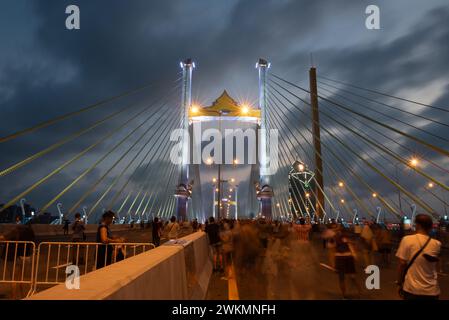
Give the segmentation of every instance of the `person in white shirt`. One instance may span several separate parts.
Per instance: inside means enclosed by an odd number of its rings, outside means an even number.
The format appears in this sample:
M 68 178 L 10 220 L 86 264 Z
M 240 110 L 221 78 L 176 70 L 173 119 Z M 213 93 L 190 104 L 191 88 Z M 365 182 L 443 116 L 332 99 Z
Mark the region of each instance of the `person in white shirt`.
M 176 221 L 176 217 L 174 216 L 172 216 L 170 220 L 170 222 L 166 227 L 168 239 L 172 240 L 173 239 L 177 239 L 179 234 L 180 228 L 179 224 Z
M 407 300 L 426 299 L 439 299 L 440 291 L 437 278 L 437 264 L 441 249 L 441 242 L 430 238 L 429 234 L 433 226 L 433 222 L 430 216 L 424 214 L 420 214 L 415 217 L 416 230 L 416 234 L 407 236 L 402 239 L 396 254 L 399 259 L 398 276 L 398 284 L 400 287 L 400 296 Z

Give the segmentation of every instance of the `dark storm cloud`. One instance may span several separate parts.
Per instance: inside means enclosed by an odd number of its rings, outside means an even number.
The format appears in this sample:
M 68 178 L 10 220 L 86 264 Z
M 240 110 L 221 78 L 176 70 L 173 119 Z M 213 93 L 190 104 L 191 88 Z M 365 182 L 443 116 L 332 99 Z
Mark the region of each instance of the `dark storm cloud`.
M 443 1 L 432 1 L 425 5 L 418 1 L 379 2 L 385 27 L 380 31 L 367 31 L 364 26 L 366 1 L 255 1 L 135 1 L 59 1 L 9 2 L 11 9 L 5 11 L 21 23 L 8 23 L 9 32 L 0 34 L 7 40 L 0 44 L 0 99 L 3 124 L 0 130 L 2 136 L 88 104 L 146 83 L 156 82 L 160 85 L 150 90 L 144 101 L 165 92 L 168 83 L 179 76 L 179 61 L 186 57 L 194 57 L 198 66 L 194 74 L 194 96 L 208 104 L 226 87 L 233 96 L 254 100 L 257 96 L 257 75 L 254 64 L 258 57 L 265 57 L 274 63 L 272 71 L 289 79 L 306 82 L 311 51 L 319 71 L 335 78 L 392 93 L 421 88 L 424 84 L 447 83 L 449 48 L 448 29 L 444 27 L 449 17 L 449 10 Z M 95 119 L 86 116 L 40 132 L 7 144 L 2 161 L 2 168 L 59 140 L 62 136 L 86 126 Z M 60 158 L 53 154 L 41 160 L 39 167 L 24 168 L 23 175 L 0 198 L 20 190 L 27 177 L 37 177 L 51 169 Z M 78 4 L 81 10 L 81 31 L 69 31 L 65 29 L 65 7 L 70 4 Z M 88 145 L 108 128 L 100 128 L 66 147 L 60 156 L 69 157 Z M 54 181 L 34 197 L 47 199 L 81 171 L 75 166 L 59 181 Z M 445 107 L 449 105 L 449 96 L 434 92 L 429 102 Z M 108 143 L 83 162 L 86 167 L 107 150 Z M 429 110 L 419 110 L 426 116 L 448 122 L 448 118 Z M 98 119 L 123 105 L 118 103 L 94 115 Z M 102 174 L 96 171 L 86 179 L 86 186 Z M 416 151 L 423 151 L 416 144 L 400 140 Z M 375 179 L 376 175 L 369 175 L 374 185 L 381 186 L 383 180 Z M 435 161 L 443 161 L 442 157 L 432 154 L 425 154 Z M 435 126 L 428 124 L 421 126 L 435 133 Z M 429 141 L 439 143 L 430 137 L 414 132 Z M 436 132 L 447 137 L 447 127 Z M 410 28 L 397 29 L 398 22 Z M 77 194 L 64 200 L 69 202 L 77 198 Z M 403 8 L 407 8 L 411 14 L 406 17 Z M 356 160 L 347 158 L 350 165 Z M 421 182 L 410 182 L 411 187 Z

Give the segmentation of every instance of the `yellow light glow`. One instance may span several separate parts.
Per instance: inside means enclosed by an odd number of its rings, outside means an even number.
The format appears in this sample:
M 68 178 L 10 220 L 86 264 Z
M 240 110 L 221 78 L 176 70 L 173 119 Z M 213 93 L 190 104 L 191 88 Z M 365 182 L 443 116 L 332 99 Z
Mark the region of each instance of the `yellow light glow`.
M 233 162 L 234 164 L 238 164 L 239 162 L 239 160 L 238 159 L 234 159 Z
M 243 104 L 241 108 L 241 112 L 244 114 L 248 114 L 250 109 L 248 105 L 247 104 Z
M 310 197 L 310 193 L 306 193 L 305 195 L 308 199 Z
M 375 199 L 377 197 L 377 193 L 373 193 L 372 195 Z
M 215 191 L 218 192 L 219 190 L 220 189 L 216 188 Z
M 419 162 L 417 158 L 412 158 L 410 161 L 410 166 L 415 167 L 417 166 Z
M 218 180 L 215 178 L 213 178 L 212 181 L 215 182 Z
M 231 182 L 235 182 L 235 179 L 233 178 L 231 178 Z
M 206 164 L 211 165 L 212 164 L 212 160 L 213 159 L 209 158 L 206 160 Z
M 233 190 L 234 189 L 230 188 L 229 191 L 232 192 Z
M 200 109 L 201 108 L 197 105 L 195 104 L 191 106 L 191 112 L 194 113 L 198 113 Z
M 433 188 L 434 186 L 435 185 L 431 182 L 429 182 L 428 185 L 429 188 Z
M 345 203 L 345 200 L 344 199 L 340 199 L 342 200 L 339 202 L 344 203 Z
M 279 207 L 280 207 L 280 203 L 277 203 L 276 206 Z
M 343 187 L 344 185 L 344 183 L 343 182 L 339 182 L 338 185 L 339 187 Z

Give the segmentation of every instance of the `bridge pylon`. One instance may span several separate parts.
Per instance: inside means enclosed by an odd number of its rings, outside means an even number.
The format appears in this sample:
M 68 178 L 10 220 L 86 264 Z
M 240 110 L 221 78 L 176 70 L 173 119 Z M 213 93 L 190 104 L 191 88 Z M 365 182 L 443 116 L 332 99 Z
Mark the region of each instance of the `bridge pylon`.
M 267 153 L 269 149 L 268 123 L 267 106 L 267 75 L 270 64 L 267 60 L 260 58 L 256 65 L 259 73 L 259 108 L 261 111 L 260 128 L 261 132 L 260 136 L 260 140 L 258 144 L 259 152 L 259 177 L 260 181 L 256 185 L 256 192 L 257 198 L 260 202 L 260 214 L 266 218 L 271 219 L 272 217 L 272 205 L 273 189 L 270 185 L 270 176 L 266 174 L 266 170 L 265 166 L 268 166 L 269 157 Z
M 183 221 L 187 220 L 189 198 L 191 198 L 192 190 L 192 186 L 189 180 L 189 165 L 190 161 L 189 142 L 189 112 L 192 101 L 192 74 L 196 64 L 189 58 L 180 63 L 182 70 L 182 107 L 184 111 L 183 116 L 183 129 L 184 133 L 182 142 L 182 158 L 180 182 L 177 187 L 175 192 L 176 202 L 176 215 L 178 220 Z

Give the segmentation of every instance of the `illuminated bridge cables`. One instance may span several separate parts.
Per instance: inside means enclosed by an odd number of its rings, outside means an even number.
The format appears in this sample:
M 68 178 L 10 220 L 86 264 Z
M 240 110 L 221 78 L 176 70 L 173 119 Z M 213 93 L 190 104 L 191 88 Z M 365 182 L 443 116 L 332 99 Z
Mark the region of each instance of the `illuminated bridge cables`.
M 174 191 L 176 183 L 178 176 L 179 166 L 173 165 L 172 164 L 170 173 L 168 177 L 167 182 L 165 186 L 164 191 L 162 194 L 162 199 L 164 199 L 159 202 L 158 211 L 158 216 L 162 215 L 163 217 L 165 216 L 169 218 L 170 217 L 170 213 L 165 212 L 165 206 L 163 211 L 163 204 L 165 204 L 167 200 L 167 198 L 173 197 L 174 199 Z M 173 187 L 173 193 L 168 193 L 168 192 L 170 185 Z
M 442 126 L 449 127 L 449 124 L 427 117 L 423 115 L 414 113 L 400 108 L 395 106 L 390 105 L 380 101 L 361 95 L 349 90 L 329 84 L 329 83 L 318 80 L 318 83 L 332 89 L 333 89 L 338 91 L 334 91 L 321 87 L 321 89 L 333 94 L 333 95 L 341 97 L 348 101 L 350 101 L 360 106 L 365 107 L 365 105 L 353 100 L 348 98 L 341 94 L 338 94 L 338 92 L 346 93 L 350 95 L 378 105 L 382 106 L 391 110 L 393 110 L 419 118 Z
M 325 165 L 330 171 L 333 176 L 336 177 L 336 181 L 334 185 L 336 185 L 338 181 L 347 181 L 347 189 L 353 198 L 359 206 L 363 208 L 370 214 L 370 210 L 365 206 L 363 201 L 358 197 L 351 186 L 349 176 L 344 179 L 340 175 L 345 173 L 346 171 L 339 166 L 337 162 L 332 161 L 328 158 L 327 161 L 323 161 Z M 347 161 L 341 159 L 341 155 L 339 158 L 335 152 L 331 151 L 332 155 L 347 168 L 350 169 L 347 165 Z M 396 212 L 390 207 L 389 207 L 392 213 L 396 215 Z M 347 205 L 345 201 L 343 204 L 345 206 L 351 211 Z M 291 112 L 284 104 L 280 101 L 289 112 Z M 302 135 L 301 130 L 296 131 Z M 305 142 L 310 144 L 309 139 Z M 323 142 L 324 147 L 328 145 Z M 328 151 L 327 148 L 323 150 L 325 152 Z M 323 158 L 325 153 L 320 156 Z M 356 176 L 359 180 L 362 178 Z M 309 161 L 312 161 L 310 157 L 309 156 Z M 338 168 L 334 168 L 335 164 Z M 312 131 L 309 131 L 310 136 Z M 332 209 L 335 210 L 335 209 L 332 205 Z M 371 205 L 371 198 L 369 198 Z M 273 96 L 278 99 L 274 94 Z M 342 200 L 342 197 L 338 198 Z M 285 116 L 282 118 L 286 118 Z M 339 189 L 336 190 L 340 191 Z M 331 164 L 334 163 L 334 165 Z
M 49 206 L 59 199 L 60 197 L 66 193 L 75 185 L 89 173 L 93 170 L 102 162 L 112 154 L 124 143 L 131 137 L 151 119 L 158 113 L 152 113 L 148 116 L 136 127 L 117 143 L 109 150 L 94 162 L 90 167 L 86 169 L 51 200 L 45 204 L 41 211 L 47 210 Z M 162 99 L 158 99 L 155 103 L 159 103 Z M 144 111 L 148 111 L 145 108 Z
M 153 208 L 156 203 L 161 203 L 162 201 L 160 197 L 161 191 L 161 186 L 160 182 L 166 179 L 166 177 L 171 177 L 171 172 L 175 169 L 173 169 L 177 165 L 171 163 L 162 168 L 160 163 L 156 167 L 152 167 L 150 171 L 147 176 L 146 181 L 141 182 L 141 185 L 145 185 L 145 187 L 140 189 L 137 196 L 134 198 L 133 203 L 135 203 L 142 190 L 146 190 L 150 195 L 148 202 L 151 198 L 151 195 L 154 195 L 153 201 L 151 206 L 149 210 L 150 214 L 152 212 Z M 133 206 L 132 203 L 128 210 L 129 215 L 133 207 Z M 132 194 L 134 190 L 131 190 L 128 195 L 127 198 Z M 154 173 L 158 174 L 154 177 Z M 147 203 L 146 207 L 149 205 Z M 149 191 L 152 190 L 152 192 Z
M 273 108 L 274 114 L 276 114 L 280 122 L 283 122 L 282 127 L 287 128 L 290 132 L 292 137 L 297 141 L 299 146 L 303 148 L 301 143 L 297 140 L 294 134 L 290 129 L 290 126 L 280 119 L 287 119 L 292 118 L 291 116 L 287 115 L 283 112 L 283 116 L 279 115 L 278 110 L 283 110 L 275 101 L 274 104 L 270 98 L 268 99 L 271 103 L 276 105 L 276 108 Z M 341 181 L 341 177 L 336 174 L 337 168 L 336 170 L 330 161 L 324 161 L 323 156 L 318 154 L 323 160 L 326 166 L 331 170 L 334 175 L 337 175 L 338 180 Z M 355 193 L 350 189 L 348 189 L 356 202 L 369 213 L 370 212 L 368 209 Z M 292 113 L 293 119 L 297 117 L 297 115 L 293 114 L 290 109 L 289 110 L 282 101 L 274 94 L 271 95 L 286 109 Z M 300 130 L 296 130 L 304 139 L 306 143 L 312 146 L 313 154 L 317 153 L 310 142 L 312 139 L 308 140 L 305 138 Z M 312 137 L 312 131 L 305 125 L 309 133 Z M 313 162 L 311 158 L 308 153 L 305 154 L 309 157 L 309 161 Z M 321 190 L 325 196 L 326 198 L 326 193 L 322 190 Z M 345 172 L 345 171 L 340 168 L 340 172 Z M 335 209 L 332 204 L 331 205 L 332 209 Z M 347 164 L 345 162 L 341 161 L 343 164 Z M 300 120 L 303 124 L 305 123 L 301 120 Z
M 153 179 L 151 179 L 151 176 L 155 170 L 159 174 L 161 168 L 155 164 L 151 167 L 150 166 L 153 160 L 156 155 L 158 156 L 156 161 L 160 161 L 164 159 L 169 155 L 170 145 L 169 135 L 167 135 L 167 139 L 163 145 L 161 140 L 156 151 L 152 154 L 151 158 L 147 163 L 145 167 L 142 172 L 142 176 L 148 176 L 140 184 L 140 189 L 138 193 L 139 196 L 142 190 L 147 190 L 150 183 L 156 181 Z M 137 168 L 121 188 L 114 196 L 108 206 L 110 208 L 112 208 L 121 195 L 124 190 L 135 176 L 138 173 Z M 134 187 L 133 189 L 129 191 L 128 196 L 124 199 L 127 200 L 134 191 Z M 166 174 L 159 177 L 162 178 L 166 178 Z M 159 151 L 161 146 L 163 146 L 163 150 Z M 179 119 L 183 118 L 180 115 Z M 153 208 L 151 206 L 150 210 Z M 176 117 L 173 118 L 176 119 Z
M 151 168 L 155 170 L 150 170 L 147 174 L 146 172 L 146 168 L 144 173 L 142 174 L 146 177 L 145 180 L 140 184 L 145 184 L 148 186 L 152 181 L 153 183 L 153 187 L 158 185 L 153 182 L 158 180 L 159 179 L 165 178 L 168 173 L 168 171 L 169 167 L 167 167 L 161 170 L 160 165 L 156 166 L 158 167 L 153 167 Z M 114 195 L 114 202 L 109 204 L 111 209 L 117 199 L 119 199 L 120 195 L 125 189 L 128 184 L 131 180 L 132 177 L 130 177 L 123 187 L 120 189 L 119 194 Z M 130 190 L 120 206 L 118 212 L 121 212 L 126 203 L 132 195 L 135 189 L 131 189 L 133 190 Z M 163 173 L 162 175 L 157 177 L 156 179 L 154 176 L 154 171 L 156 171 L 156 173 Z M 147 168 L 152 163 L 151 161 L 147 163 Z M 150 199 L 153 195 L 154 194 L 150 194 Z
M 290 129 L 288 124 L 281 120 L 276 119 L 282 119 L 285 117 L 280 116 L 276 109 L 280 109 L 278 105 L 276 105 L 276 108 L 271 106 L 274 104 L 269 96 L 269 107 L 273 109 L 271 113 L 274 121 L 275 119 L 276 121 L 277 127 L 282 128 L 287 128 L 291 135 L 297 142 L 300 148 L 303 150 L 309 161 L 311 161 L 311 159 L 308 152 L 304 151 L 303 144 L 299 143 L 297 139 L 295 138 L 294 134 Z M 326 201 L 328 202 L 331 208 L 336 210 L 325 191 L 320 189 L 322 188 L 318 185 L 316 186 L 322 191 Z M 281 146 L 282 150 L 281 157 L 284 154 L 292 154 L 287 150 L 285 150 L 285 143 L 282 143 Z M 293 150 L 295 147 L 291 140 L 288 134 L 286 136 Z M 315 191 L 312 189 L 311 191 L 316 198 Z M 300 194 L 299 190 L 295 186 L 295 190 Z M 306 208 L 303 198 L 301 201 Z M 291 163 L 296 159 L 290 159 Z M 325 208 L 322 208 L 323 212 L 326 212 Z M 279 124 L 280 121 L 283 124 Z M 286 118 L 289 118 L 288 115 Z M 297 156 L 299 156 L 297 152 Z M 321 206 L 322 205 L 318 203 Z M 306 141 L 305 137 L 304 138 Z
M 449 151 L 446 150 L 425 141 L 419 138 L 404 132 L 392 127 L 372 118 L 365 115 L 359 112 L 353 110 L 339 103 L 335 102 L 331 100 L 318 95 L 318 97 L 325 101 L 327 101 L 331 103 L 339 108 L 347 111 L 360 117 L 370 121 L 376 124 L 392 131 L 410 139 L 432 150 L 444 155 L 449 156 Z M 272 74 L 276 78 L 304 92 L 309 93 L 309 91 L 289 81 L 283 79 L 279 77 Z
M 336 154 L 330 146 L 326 148 L 331 154 L 349 170 L 354 177 L 366 187 L 367 187 L 370 192 L 375 193 L 377 192 L 367 183 L 365 179 L 364 179 L 348 166 L 347 165 L 344 160 L 343 160 L 338 156 Z M 311 120 L 311 117 L 300 109 L 293 103 L 275 88 L 272 88 L 276 91 L 295 108 Z M 398 216 L 389 203 L 385 201 L 385 199 L 379 194 L 378 198 L 390 211 L 392 213 Z M 346 148 L 348 148 L 346 144 L 345 144 L 328 130 L 321 125 L 321 127 L 324 131 L 328 133 L 329 136 L 335 139 Z M 286 90 L 291 94 L 305 103 L 303 104 L 309 104 L 299 97 Z M 367 161 L 362 158 L 357 154 L 355 154 L 357 158 L 361 159 L 363 162 L 367 163 Z M 329 145 L 322 140 L 322 144 L 325 146 Z M 371 165 L 370 168 L 374 170 Z M 375 172 L 379 173 L 378 171 Z M 380 175 L 384 176 L 383 174 Z M 347 190 L 350 191 L 350 189 Z
M 402 149 L 412 154 L 416 152 L 415 151 L 403 144 L 399 142 L 395 139 L 387 135 L 376 128 L 368 122 L 364 122 L 358 118 L 354 117 L 351 117 L 351 121 L 355 121 L 363 125 L 364 127 L 369 129 L 379 135 L 380 135 L 393 143 L 398 146 Z M 447 173 L 449 173 L 448 169 L 444 168 L 430 159 L 427 159 L 427 157 L 422 156 L 419 158 L 427 162 L 436 168 Z M 335 94 L 329 90 L 327 90 L 324 88 L 319 87 L 320 90 L 323 90 L 332 94 Z M 324 96 L 325 98 L 330 99 L 330 96 Z M 337 102 L 341 103 L 341 102 L 337 100 Z
M 337 119 L 339 119 L 345 122 L 344 128 L 354 136 L 358 136 L 363 135 L 363 140 L 365 145 L 371 146 L 371 143 L 367 142 L 369 140 L 374 142 L 377 146 L 381 145 L 382 147 L 382 151 L 386 150 L 385 154 L 386 153 L 391 156 L 390 153 L 390 149 L 384 146 L 371 135 L 363 130 L 359 127 L 355 126 L 354 123 L 343 119 L 342 115 L 338 113 L 333 111 L 333 109 L 329 103 L 324 102 L 324 106 L 327 106 L 326 111 L 323 111 L 323 113 L 328 119 L 342 125 Z M 376 154 L 382 157 L 387 163 L 391 163 L 391 159 L 386 157 L 383 152 L 377 152 Z M 377 160 L 375 160 L 368 151 L 365 151 L 365 154 L 374 161 L 377 165 L 382 166 Z M 359 146 L 359 151 L 363 151 L 363 148 L 356 143 L 356 139 L 351 140 L 349 141 L 353 141 L 353 144 Z M 395 159 L 400 156 L 398 154 L 391 151 L 395 156 L 392 156 Z M 407 163 L 401 162 L 400 163 L 404 164 L 409 168 L 411 167 Z M 437 180 L 429 176 L 430 181 Z M 364 129 L 366 130 L 367 125 L 363 123 Z M 353 129 L 349 130 L 348 126 L 351 126 Z M 357 119 L 350 118 L 352 121 Z M 429 175 L 423 173 L 426 177 Z M 329 115 L 327 111 L 331 113 Z M 414 168 L 411 169 L 415 170 Z
M 157 170 L 161 169 L 157 166 L 150 167 L 151 164 L 156 155 L 158 156 L 157 160 L 162 160 L 166 158 L 169 154 L 170 146 L 170 140 L 169 138 L 172 130 L 179 127 L 180 120 L 176 121 L 178 119 L 181 119 L 182 112 L 180 109 L 180 113 L 178 118 L 176 116 L 172 117 L 173 121 L 161 135 L 157 141 L 158 141 L 157 149 L 153 153 L 150 159 L 145 166 L 141 173 L 142 176 L 149 176 L 140 183 L 140 188 L 135 200 L 136 201 L 142 190 L 146 190 L 151 181 L 149 177 L 153 170 Z M 124 189 L 126 188 L 133 178 L 137 178 L 138 169 L 142 165 L 143 161 L 141 162 L 130 176 L 126 182 L 113 198 L 109 205 L 110 209 L 114 205 L 116 201 L 120 196 Z M 134 189 L 129 192 L 131 195 L 134 191 Z M 150 149 L 149 151 L 144 159 L 147 157 L 150 152 Z M 157 145 L 153 144 L 152 149 Z M 167 140 L 163 143 L 164 138 Z M 149 168 L 152 169 L 147 173 Z M 146 195 L 144 193 L 144 198 Z
M 335 117 L 328 115 L 326 111 L 322 111 L 323 114 L 344 128 L 365 141 L 369 144 L 373 146 L 387 154 L 399 162 L 409 167 L 414 170 L 419 174 L 431 181 L 437 184 L 441 187 L 447 191 L 449 191 L 449 187 L 443 183 L 422 171 L 422 170 L 416 167 L 411 166 L 409 162 L 394 152 L 389 150 L 383 146 L 377 143 L 371 138 L 369 139 L 362 135 L 358 132 L 350 128 L 339 121 Z M 331 100 L 326 99 L 327 102 L 331 102 Z
M 93 193 L 98 186 L 113 170 L 117 165 L 121 163 L 125 158 L 142 140 L 150 131 L 154 129 L 155 124 L 159 122 L 165 113 L 163 109 L 165 105 L 169 102 L 167 101 L 162 104 L 159 110 L 153 114 L 141 125 L 136 128 L 140 128 L 144 125 L 149 125 L 146 129 L 130 147 L 119 157 L 117 159 L 99 179 L 87 190 L 73 206 L 69 209 L 68 214 L 70 214 L 74 212 L 89 195 Z M 143 145 L 137 153 L 138 156 L 151 141 L 152 135 L 150 135 L 146 143 L 143 144 Z M 159 115 L 157 118 L 153 120 L 151 124 L 148 121 L 157 115 L 158 113 Z M 135 159 L 133 157 L 132 163 Z M 136 129 L 133 133 L 137 131 Z
M 278 121 L 278 119 L 282 119 L 282 117 L 279 117 L 279 113 L 276 110 L 272 105 L 271 98 L 269 98 L 269 102 L 268 107 L 272 110 L 270 113 L 277 128 L 286 128 L 289 132 L 286 136 L 289 143 L 292 149 L 295 150 L 297 157 L 300 155 L 296 152 L 294 143 L 291 140 L 290 135 L 294 137 L 294 133 L 290 130 L 288 124 L 282 121 L 283 120 Z M 283 158 L 285 153 L 291 158 L 286 161 L 290 161 L 289 166 L 296 160 L 289 150 L 286 149 L 287 143 L 285 143 L 285 139 L 281 137 L 283 142 L 280 146 L 284 152 L 280 153 Z M 324 196 L 326 201 L 327 201 L 333 210 L 335 210 L 335 208 L 324 190 L 317 184 L 316 186 L 320 189 Z M 325 207 L 324 209 L 318 201 L 318 204 L 321 208 L 324 213 L 326 213 Z M 312 192 L 315 198 L 316 198 L 315 190 L 311 189 Z M 302 147 L 302 143 L 298 145 L 304 150 Z M 295 184 L 295 189 L 298 191 Z M 280 122 L 283 122 L 281 125 Z
M 305 151 L 303 144 L 298 141 L 294 134 L 290 129 L 290 126 L 280 119 L 286 119 L 291 118 L 283 113 L 283 116 L 280 116 L 276 109 L 280 109 L 278 105 L 272 101 L 269 96 L 269 107 L 273 109 L 271 113 L 273 116 L 273 120 L 277 120 L 277 126 L 280 128 L 287 128 L 290 134 L 290 135 L 286 134 L 292 148 L 292 149 L 296 149 L 294 145 L 290 138 L 291 135 L 297 142 L 299 147 L 303 150 L 305 154 L 309 161 L 311 161 L 311 159 L 308 152 Z M 316 186 L 322 191 L 326 201 L 327 201 L 333 210 L 336 210 L 332 202 L 329 198 L 326 192 L 318 185 Z M 283 147 L 284 152 L 279 154 L 283 155 L 284 153 L 291 154 L 287 151 L 289 150 L 285 151 L 285 144 L 280 145 Z M 301 132 L 299 131 L 301 135 L 305 140 L 306 144 L 310 142 L 303 136 Z M 311 191 L 316 198 L 315 191 L 312 189 Z M 323 209 L 319 203 L 318 204 L 325 213 L 326 211 L 324 207 Z M 271 107 L 274 103 L 277 107 Z M 301 200 L 305 206 L 304 201 L 305 200 L 301 199 Z M 289 160 L 292 162 L 298 159 Z M 299 190 L 295 187 L 296 191 Z M 283 124 L 279 124 L 280 121 Z M 295 154 L 299 156 L 298 153 Z M 326 164 L 328 167 L 327 163 Z
M 166 124 L 169 126 L 165 126 L 165 130 L 162 130 L 158 137 L 153 141 L 156 136 L 151 136 L 144 146 L 140 151 L 143 151 L 151 141 L 153 143 L 141 160 L 137 165 L 134 171 L 129 178 L 131 179 L 132 177 L 138 170 L 151 152 L 152 152 L 159 142 L 160 147 L 162 141 L 161 137 L 167 136 L 177 123 L 174 121 L 167 123 L 167 121 L 162 121 L 159 125 L 155 130 L 157 133 L 163 125 Z M 92 213 L 103 200 L 112 189 L 120 180 L 125 173 L 134 162 L 140 154 L 141 152 L 138 152 L 134 157 L 128 164 L 121 172 L 120 174 L 116 176 L 112 182 L 108 187 L 102 194 L 90 209 L 88 215 Z M 172 120 L 177 120 L 174 116 Z
M 29 187 L 6 203 L 1 209 L 0 212 L 13 205 L 21 199 L 44 183 L 57 174 L 81 158 L 96 147 L 107 140 L 122 129 L 124 128 L 134 120 L 152 107 L 150 105 L 137 113 L 124 122 L 123 124 L 104 135 L 94 143 L 87 147 L 77 154 L 40 179 Z
M 121 109 L 94 123 L 90 126 L 75 133 L 40 151 L 30 156 L 25 159 L 20 161 L 9 167 L 0 171 L 0 177 L 5 176 L 13 172 L 31 162 L 55 150 L 69 142 L 74 140 L 79 137 L 91 131 L 101 125 L 105 123 L 109 120 L 127 111 L 131 110 L 135 105 L 131 104 Z
M 16 132 L 0 138 L 0 143 L 2 143 L 16 138 L 26 134 L 31 133 L 59 122 L 65 120 L 69 119 L 73 117 L 81 114 L 98 108 L 106 105 L 111 102 L 133 95 L 142 91 L 156 84 L 158 82 L 152 82 L 152 83 L 133 89 L 112 97 L 104 99 L 93 104 L 82 108 L 78 110 L 61 115 L 49 120 L 45 121 L 33 126 Z M 179 81 L 181 79 L 177 79 L 175 82 Z
M 351 99 L 345 98 L 345 100 L 347 100 L 358 105 L 362 106 L 366 109 L 371 111 L 384 117 L 414 129 L 428 135 L 441 140 L 445 142 L 449 142 L 449 139 L 433 133 L 427 130 L 418 127 L 414 125 L 400 119 L 394 117 L 384 112 L 378 110 L 374 108 L 367 105 L 363 105 Z M 322 90 L 329 92 L 328 90 L 324 88 L 319 88 Z M 333 95 L 337 96 L 341 96 L 342 95 L 336 94 Z M 330 99 L 323 96 L 323 98 Z
M 322 129 L 336 140 L 356 157 L 358 158 L 374 171 L 376 172 L 391 184 L 395 186 L 395 187 L 399 189 L 412 199 L 420 206 L 433 216 L 434 214 L 433 209 L 422 200 L 418 197 L 414 195 L 396 182 L 387 176 L 380 170 L 367 161 L 344 143 L 341 139 L 338 138 L 326 129 L 325 127 L 321 126 Z M 274 81 L 272 82 L 276 84 L 293 96 L 298 99 L 302 100 L 304 103 L 308 104 L 308 103 L 287 89 L 281 86 Z M 319 97 L 324 100 L 333 103 L 331 104 L 336 104 L 333 102 L 327 99 L 323 99 L 320 95 Z M 307 90 L 302 88 L 300 89 L 307 92 Z M 297 107 L 294 104 L 292 105 Z M 278 90 L 274 88 L 276 91 Z
M 361 90 L 379 95 L 403 101 L 429 108 L 437 110 L 444 112 L 449 113 L 449 108 L 445 108 L 429 105 L 431 104 L 426 104 L 408 99 L 381 92 L 376 90 L 369 89 L 358 86 L 348 83 L 333 79 L 320 75 L 320 79 L 321 78 L 337 83 L 341 84 Z
M 283 121 L 279 119 L 283 119 L 296 118 L 297 116 L 270 90 L 271 94 L 268 99 L 270 103 L 276 106 L 273 110 L 275 115 L 277 115 L 278 121 Z M 313 139 L 307 140 L 302 132 L 296 128 L 293 129 L 300 134 L 304 141 L 312 147 L 313 153 L 318 155 L 323 161 L 326 167 L 329 168 L 332 174 L 337 177 L 338 181 L 341 181 L 341 178 L 334 167 L 330 161 L 324 161 L 323 155 L 317 154 L 310 141 Z M 348 184 L 348 190 L 353 198 L 360 207 L 364 208 L 368 215 L 371 215 L 370 211 L 365 205 L 353 191 L 351 187 Z M 288 124 L 283 123 L 282 127 L 287 128 L 290 130 L 292 136 L 297 142 L 301 149 L 303 149 L 310 161 L 312 161 L 311 155 L 308 154 L 303 148 L 303 144 L 299 141 L 291 130 Z M 306 125 L 300 116 L 298 119 L 304 126 L 307 130 L 310 135 L 312 135 L 312 131 Z M 288 115 L 282 111 L 283 115 L 282 117 L 276 110 L 282 110 L 284 109 L 288 110 L 292 115 Z M 283 107 L 283 108 L 278 105 L 278 103 L 271 100 L 270 96 L 274 97 Z M 327 196 L 323 189 L 322 191 L 324 195 L 328 202 L 330 201 Z M 348 166 L 339 157 L 338 159 L 343 165 Z M 331 203 L 331 208 L 335 210 L 335 207 Z M 345 171 L 340 169 L 340 173 L 345 172 Z M 346 201 L 343 205 L 347 206 Z M 345 180 L 349 182 L 349 179 Z
M 280 175 L 282 177 L 287 177 L 290 169 L 291 164 L 296 160 L 297 160 L 290 150 L 288 150 L 287 144 L 283 134 L 281 132 L 279 136 L 281 140 L 279 144 L 279 154 L 281 158 Z M 282 128 L 289 128 L 284 122 L 282 126 L 276 121 L 275 110 L 271 110 L 272 108 L 270 100 L 268 102 L 268 107 L 270 110 L 270 115 L 268 119 L 270 124 L 270 128 L 277 128 L 278 130 L 282 130 Z M 307 206 L 302 196 L 302 193 L 300 193 L 295 183 L 291 188 L 295 190 L 300 197 L 304 207 L 305 209 Z M 291 143 L 290 138 L 288 134 L 285 135 L 291 144 L 292 148 L 292 151 L 295 151 L 296 156 L 299 156 L 295 149 L 294 145 Z M 333 204 L 329 200 L 326 194 L 325 195 L 323 191 L 325 198 L 329 203 L 332 208 Z M 324 213 L 327 211 L 318 203 Z M 316 198 L 315 192 L 313 189 L 311 191 Z M 319 185 L 317 187 L 321 189 Z M 295 196 L 295 193 L 292 194 Z
M 343 164 L 353 176 L 357 178 L 357 180 L 363 184 L 371 193 L 375 192 L 373 188 L 361 177 L 353 170 L 348 166 L 346 162 L 339 157 L 333 150 L 330 146 L 321 139 L 322 144 L 339 162 Z M 291 105 L 312 121 L 312 117 L 303 111 L 287 98 L 280 92 L 275 88 L 270 85 L 270 87 L 275 91 L 282 97 Z M 398 216 L 397 212 L 394 211 L 390 204 L 386 202 L 382 196 L 379 196 L 378 199 L 393 213 Z M 327 132 L 329 136 L 333 137 L 332 133 L 329 133 L 326 128 L 320 127 Z M 349 188 L 348 189 L 352 195 L 356 197 L 355 193 Z M 283 106 L 289 110 L 289 108 L 277 98 Z M 310 105 L 305 101 L 298 97 L 304 104 Z M 310 129 L 307 130 L 312 133 Z

